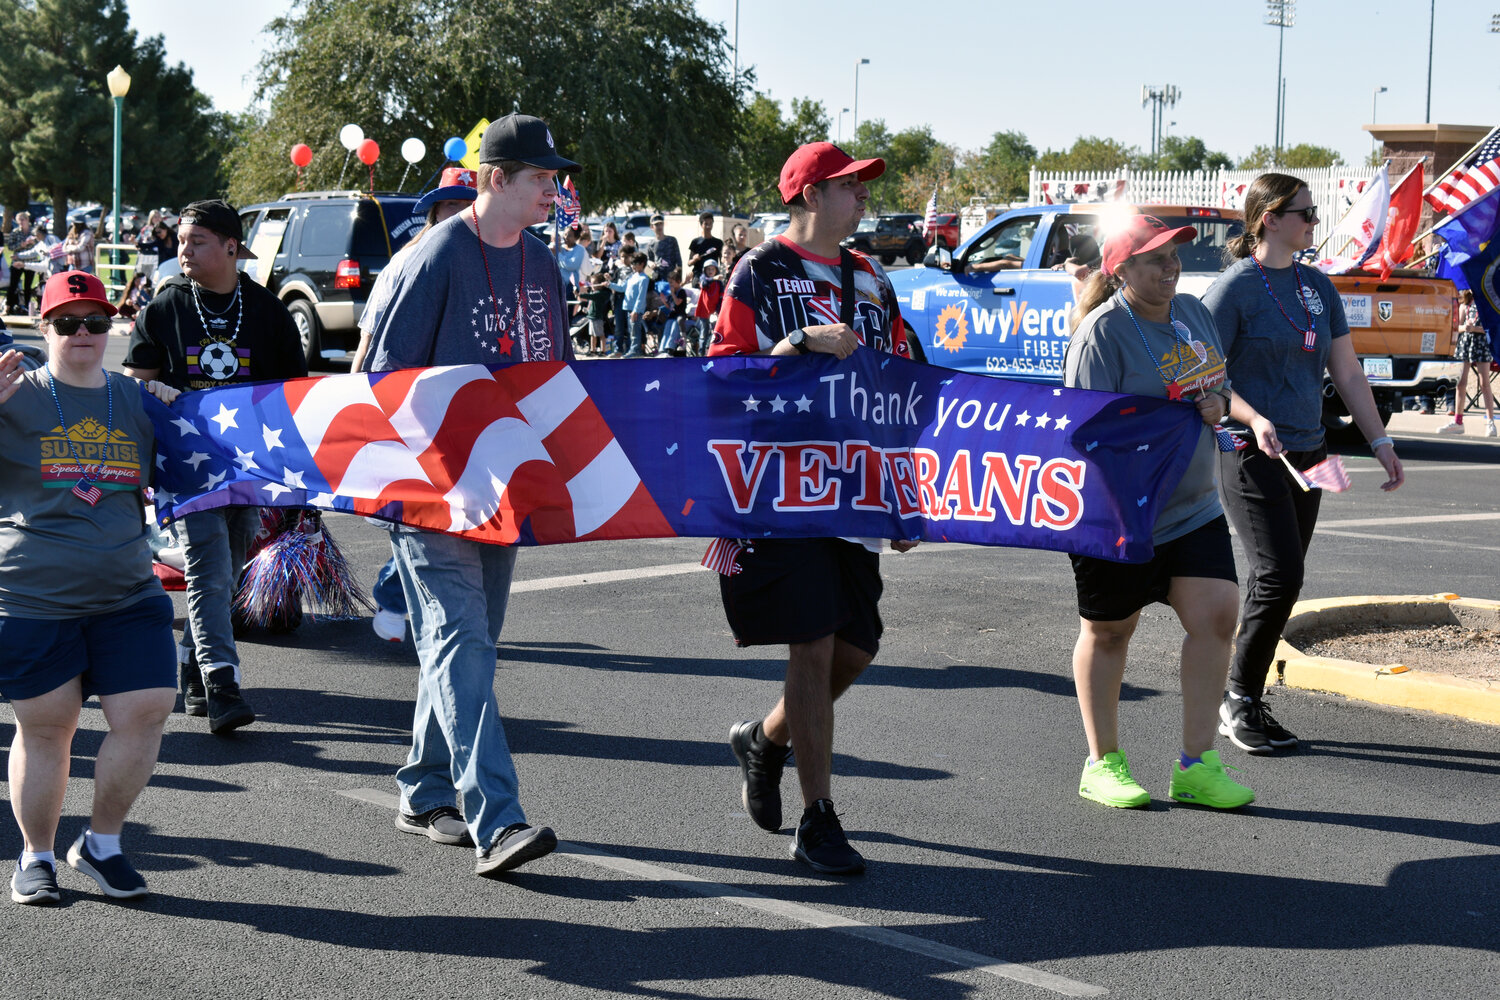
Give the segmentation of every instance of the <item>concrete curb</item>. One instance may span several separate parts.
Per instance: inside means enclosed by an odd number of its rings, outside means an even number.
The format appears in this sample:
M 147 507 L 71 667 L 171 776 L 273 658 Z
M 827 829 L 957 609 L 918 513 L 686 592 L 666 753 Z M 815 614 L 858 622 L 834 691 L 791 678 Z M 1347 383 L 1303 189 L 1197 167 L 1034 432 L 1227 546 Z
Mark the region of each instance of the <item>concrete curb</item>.
M 1459 678 L 1407 668 L 1398 664 L 1379 665 L 1305 655 L 1297 646 L 1298 637 L 1312 628 L 1363 623 L 1404 624 L 1466 624 L 1490 628 L 1500 626 L 1500 601 L 1468 599 L 1451 594 L 1409 596 L 1363 596 L 1298 602 L 1276 652 L 1276 669 L 1283 682 L 1290 687 L 1330 692 L 1387 706 L 1431 711 L 1500 726 L 1500 684 Z

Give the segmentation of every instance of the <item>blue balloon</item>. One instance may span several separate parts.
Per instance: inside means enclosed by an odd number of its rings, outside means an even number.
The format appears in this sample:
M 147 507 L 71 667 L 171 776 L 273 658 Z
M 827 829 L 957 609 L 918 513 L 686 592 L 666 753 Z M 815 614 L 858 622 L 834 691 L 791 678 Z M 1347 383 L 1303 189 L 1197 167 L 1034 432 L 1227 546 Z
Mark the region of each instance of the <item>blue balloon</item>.
M 454 136 L 448 139 L 443 146 L 444 154 L 450 161 L 458 161 L 463 159 L 468 153 L 468 148 L 463 138 Z

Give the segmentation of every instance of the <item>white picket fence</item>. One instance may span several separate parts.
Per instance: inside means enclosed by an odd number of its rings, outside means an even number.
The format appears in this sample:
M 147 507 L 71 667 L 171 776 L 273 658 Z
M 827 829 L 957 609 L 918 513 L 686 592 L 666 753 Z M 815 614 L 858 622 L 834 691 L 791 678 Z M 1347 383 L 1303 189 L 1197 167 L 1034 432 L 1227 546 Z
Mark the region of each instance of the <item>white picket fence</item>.
M 1112 172 L 1045 172 L 1031 168 L 1028 204 L 1035 205 L 1068 202 L 1122 201 L 1137 204 L 1170 204 L 1242 209 L 1244 193 L 1253 179 L 1264 171 L 1250 170 L 1174 171 L 1134 171 L 1124 167 Z M 1316 239 L 1321 243 L 1376 173 L 1376 168 L 1360 166 L 1286 170 L 1306 183 L 1320 211 Z

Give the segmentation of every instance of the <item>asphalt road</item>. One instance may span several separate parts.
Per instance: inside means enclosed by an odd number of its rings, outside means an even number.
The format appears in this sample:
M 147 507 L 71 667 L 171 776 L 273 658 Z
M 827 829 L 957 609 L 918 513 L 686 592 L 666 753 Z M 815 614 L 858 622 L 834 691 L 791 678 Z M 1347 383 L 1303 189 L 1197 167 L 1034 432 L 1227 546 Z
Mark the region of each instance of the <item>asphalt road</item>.
M 501 645 L 498 689 L 530 819 L 555 827 L 564 847 L 501 882 L 475 879 L 470 852 L 395 831 L 393 770 L 404 760 L 415 670 L 413 647 L 379 642 L 366 621 L 305 623 L 296 634 L 242 642 L 248 695 L 262 719 L 229 740 L 209 736 L 201 719 L 171 717 L 157 773 L 126 825 L 126 845 L 154 892 L 138 904 L 107 902 L 87 879 L 63 868 L 64 904 L 52 910 L 0 904 L 0 997 L 301 997 L 318 996 L 967 998 L 972 997 L 1492 997 L 1500 977 L 1500 752 L 1496 728 L 1286 689 L 1270 695 L 1277 716 L 1307 741 L 1298 755 L 1254 759 L 1221 742 L 1259 801 L 1233 815 L 1173 805 L 1164 795 L 1180 722 L 1175 666 L 1180 630 L 1164 606 L 1148 609 L 1132 647 L 1122 710 L 1125 747 L 1154 800 L 1147 811 L 1109 811 L 1075 795 L 1085 749 L 1068 664 L 1077 624 L 1066 558 L 1032 551 L 934 545 L 884 559 L 886 642 L 876 662 L 839 705 L 834 798 L 870 870 L 857 880 L 819 877 L 786 857 L 787 835 L 763 834 L 743 815 L 727 729 L 773 703 L 783 668 L 774 649 L 734 649 L 697 539 L 557 546 L 524 551 Z M 1499 443 L 1397 432 L 1411 482 L 1384 496 L 1372 460 L 1350 455 L 1353 491 L 1326 499 L 1304 596 L 1442 592 L 1496 598 Z M 63 851 L 85 823 L 103 720 L 94 704 L 85 708 L 58 846 Z M 383 532 L 354 518 L 333 517 L 330 529 L 367 583 L 389 550 Z M 0 740 L 9 741 L 9 708 L 0 704 Z M 9 819 L 0 822 L 12 852 L 19 840 Z

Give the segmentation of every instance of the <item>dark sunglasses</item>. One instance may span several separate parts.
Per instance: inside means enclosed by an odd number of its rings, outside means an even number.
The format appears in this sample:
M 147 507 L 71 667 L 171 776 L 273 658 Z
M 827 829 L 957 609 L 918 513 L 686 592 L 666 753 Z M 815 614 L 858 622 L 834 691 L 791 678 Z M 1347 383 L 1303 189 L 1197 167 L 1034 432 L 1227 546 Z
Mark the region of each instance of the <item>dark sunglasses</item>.
M 102 315 L 91 315 L 86 317 L 70 316 L 62 316 L 53 318 L 48 321 L 54 331 L 61 336 L 72 336 L 81 332 L 92 334 L 107 334 L 111 328 L 111 321 L 109 317 Z M 79 329 L 81 325 L 85 328 L 82 332 Z
M 1273 214 L 1282 215 L 1292 214 L 1301 216 L 1305 223 L 1310 224 L 1318 220 L 1319 215 L 1317 206 L 1311 206 L 1306 208 L 1298 210 L 1290 209 L 1273 210 Z

